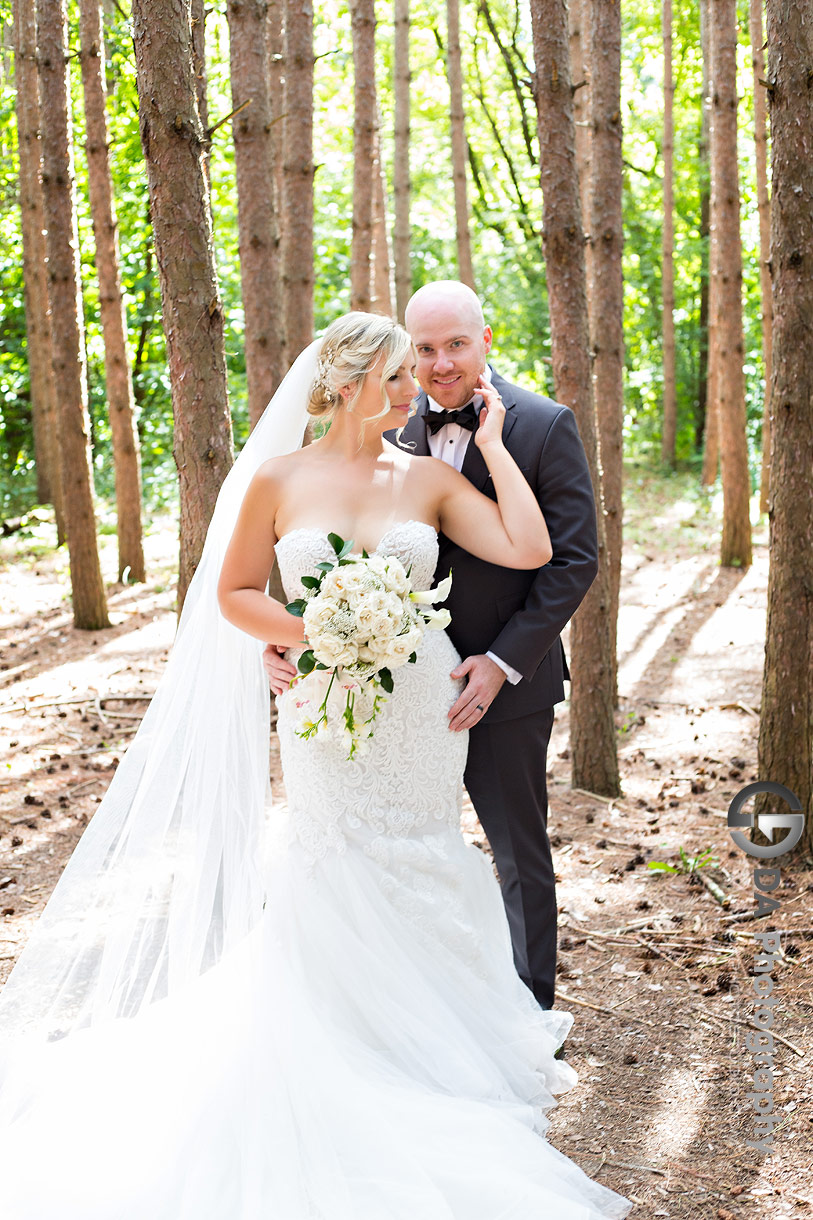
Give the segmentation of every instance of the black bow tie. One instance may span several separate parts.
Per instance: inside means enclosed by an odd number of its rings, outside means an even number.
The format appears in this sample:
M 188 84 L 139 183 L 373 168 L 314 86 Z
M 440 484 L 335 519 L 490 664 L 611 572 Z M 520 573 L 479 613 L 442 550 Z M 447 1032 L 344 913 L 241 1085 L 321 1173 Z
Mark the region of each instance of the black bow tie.
M 477 428 L 479 421 L 479 416 L 472 401 L 458 410 L 428 411 L 425 418 L 430 435 L 433 435 L 446 425 L 454 423 L 467 430 L 473 431 Z

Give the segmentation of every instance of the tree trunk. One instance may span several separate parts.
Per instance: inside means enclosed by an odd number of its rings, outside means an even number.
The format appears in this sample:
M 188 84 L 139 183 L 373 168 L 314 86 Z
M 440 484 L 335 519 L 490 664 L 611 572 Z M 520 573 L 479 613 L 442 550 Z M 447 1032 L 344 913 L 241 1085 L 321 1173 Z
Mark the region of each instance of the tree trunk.
M 109 626 L 105 593 L 98 553 L 94 509 L 84 353 L 85 349 L 74 182 L 72 132 L 67 65 L 67 21 L 65 0 L 37 0 L 37 30 L 43 147 L 43 189 L 47 235 L 48 271 L 53 359 L 58 403 L 58 434 L 61 463 L 63 499 L 69 551 L 74 623 L 77 628 L 93 630 Z
M 180 555 L 178 597 L 180 608 L 198 562 L 218 491 L 233 461 L 227 391 L 222 312 L 214 261 L 203 133 L 198 111 L 193 70 L 189 0 L 133 0 L 132 16 L 139 99 L 141 140 L 145 158 L 160 284 L 175 426 L 174 454 L 179 473 L 180 505 Z
M 274 332 L 279 331 L 281 311 L 281 285 L 274 211 L 274 155 L 269 94 L 266 34 L 267 8 L 265 0 L 229 0 L 227 8 L 230 42 L 230 69 L 233 110 L 245 106 L 232 120 L 238 203 L 239 252 L 245 324 L 244 339 L 250 424 L 252 428 L 262 414 L 282 376 L 281 360 L 282 348 Z
M 697 147 L 697 174 L 699 185 L 699 225 L 697 234 L 701 243 L 701 272 L 699 276 L 699 294 L 698 325 L 699 329 L 697 359 L 697 414 L 695 424 L 695 447 L 698 453 L 703 449 L 706 436 L 706 416 L 708 401 L 708 377 L 709 311 L 708 307 L 709 255 L 709 215 L 711 196 L 710 191 L 709 140 L 712 103 L 709 94 L 709 71 L 711 55 L 708 40 L 708 0 L 699 0 L 698 12 L 701 31 L 701 49 L 703 60 L 703 76 L 701 88 L 701 133 Z M 713 453 L 714 471 L 708 480 L 704 471 L 702 483 L 713 483 L 717 475 L 717 449 Z
M 736 41 L 736 0 L 712 0 L 711 48 L 712 52 L 712 119 L 711 144 L 712 192 L 711 198 L 712 280 L 714 287 L 713 345 L 715 398 L 718 417 L 723 498 L 723 529 L 721 545 L 721 565 L 749 567 L 751 560 L 751 533 L 749 512 L 750 486 L 747 452 L 743 361 L 742 278 L 737 147 Z
M 621 98 L 621 21 L 620 0 L 593 0 L 591 32 L 591 116 L 592 122 L 590 224 L 592 255 L 589 309 L 594 401 L 597 413 L 601 464 L 601 475 L 610 584 L 609 622 L 613 681 L 613 704 L 617 706 L 616 638 L 620 584 L 623 518 L 623 377 L 624 367 L 622 250 L 623 246 L 622 197 L 623 185 Z
M 192 33 L 192 56 L 195 91 L 203 136 L 204 150 L 204 165 L 208 183 L 210 171 L 210 139 L 208 131 L 210 125 L 208 105 L 205 40 L 205 23 L 206 17 L 205 0 L 190 0 L 190 6 Z
M 574 410 L 589 463 L 596 498 L 599 545 L 599 574 L 572 621 L 571 698 L 572 779 L 575 786 L 613 797 L 620 792 L 613 709 L 612 654 L 609 607 L 610 590 L 590 367 L 584 248 L 575 147 L 566 11 L 562 0 L 531 0 L 543 211 L 543 242 L 549 300 L 554 380 L 557 398 Z
M 457 240 L 458 270 L 460 280 L 475 290 L 469 221 L 466 168 L 468 160 L 468 148 L 465 131 L 462 67 L 459 26 L 459 0 L 447 0 L 447 70 L 450 93 L 451 140 L 452 166 Z
M 770 262 L 771 221 L 767 169 L 767 143 L 765 87 L 762 82 L 765 76 L 763 45 L 762 0 L 750 0 L 750 29 L 754 86 L 754 103 L 755 153 L 760 243 L 760 278 L 762 313 L 762 339 L 764 370 L 764 395 L 760 492 L 760 513 L 768 512 L 770 476 L 770 442 L 773 309 Z
M 379 172 L 376 152 L 377 113 L 375 70 L 375 32 L 376 28 L 374 0 L 351 0 L 354 77 L 354 136 L 353 211 L 351 267 L 351 309 L 370 311 L 372 300 L 373 213 L 374 179 Z
M 573 101 L 573 111 L 575 128 L 575 149 L 579 186 L 583 229 L 587 235 L 590 230 L 590 159 L 592 126 L 591 117 L 590 84 L 588 77 L 588 68 L 591 62 L 591 0 L 571 0 L 568 7 L 570 64 L 574 88 Z M 590 261 L 591 251 L 589 238 L 585 247 L 588 281 L 588 302 L 589 296 Z
M 283 245 L 282 236 L 284 220 L 284 104 L 285 78 L 284 68 L 285 56 L 285 0 L 268 0 L 266 26 L 266 59 L 270 121 L 273 201 L 272 222 L 278 269 L 280 310 L 278 321 L 270 335 L 273 347 L 269 357 L 270 363 L 283 375 L 288 365 L 286 350 L 286 319 L 283 304 Z M 269 582 L 269 595 L 283 602 L 287 601 L 278 567 L 275 563 Z M 273 387 L 275 392 L 278 387 L 278 380 Z
M 673 125 L 674 87 L 672 56 L 672 0 L 662 0 L 662 20 L 664 55 L 663 186 L 662 278 L 663 385 L 661 461 L 673 469 L 676 463 L 676 436 L 677 424 L 674 311 L 674 262 L 673 144 Z
M 42 165 L 37 71 L 36 21 L 34 7 L 25 0 L 14 0 L 13 16 L 14 28 L 16 102 L 18 141 L 23 269 L 29 377 L 37 473 L 38 500 L 54 504 L 59 546 L 66 538 L 62 497 L 58 437 L 57 400 L 50 331 L 44 209 L 41 178 Z
M 286 322 L 286 361 L 291 362 L 313 339 L 313 296 L 314 280 L 313 257 L 313 66 L 313 12 L 311 0 L 286 0 L 285 20 L 284 172 L 283 227 L 283 305 Z
M 378 118 L 376 129 L 376 170 L 373 180 L 373 195 L 372 310 L 392 318 L 394 290 L 392 278 L 392 267 L 387 210 L 387 191 L 385 170 L 380 147 L 380 118 Z
M 271 138 L 273 202 L 272 223 L 278 271 L 280 311 L 278 322 L 271 335 L 272 347 L 269 357 L 272 368 L 279 369 L 281 378 L 288 365 L 286 354 L 286 321 L 282 303 L 282 260 L 283 256 L 282 235 L 284 200 L 284 145 L 283 141 L 284 105 L 284 67 L 285 45 L 284 21 L 285 7 L 284 0 L 267 0 L 266 51 Z M 274 390 L 279 386 L 275 381 Z
M 774 312 L 770 512 L 770 562 L 766 651 L 759 738 L 759 774 L 788 786 L 799 799 L 807 816 L 801 852 L 813 853 L 813 459 L 813 346 L 809 340 L 813 311 L 813 91 L 809 86 L 813 57 L 813 32 L 807 0 L 768 0 L 767 26 L 772 152 L 771 256 Z
M 143 581 L 146 577 L 142 539 L 140 454 L 134 415 L 134 400 L 127 346 L 125 313 L 121 285 L 117 224 L 110 167 L 105 82 L 103 66 L 104 50 L 102 15 L 99 0 L 80 0 L 81 62 L 85 107 L 89 192 L 95 243 L 101 321 L 104 339 L 106 389 L 112 438 L 116 490 L 119 581 L 127 574 L 130 581 Z
M 406 306 L 412 292 L 410 248 L 410 83 L 411 79 L 409 50 L 410 28 L 409 0 L 394 0 L 394 158 L 393 177 L 394 199 L 394 248 L 395 286 L 397 318 L 403 325 Z

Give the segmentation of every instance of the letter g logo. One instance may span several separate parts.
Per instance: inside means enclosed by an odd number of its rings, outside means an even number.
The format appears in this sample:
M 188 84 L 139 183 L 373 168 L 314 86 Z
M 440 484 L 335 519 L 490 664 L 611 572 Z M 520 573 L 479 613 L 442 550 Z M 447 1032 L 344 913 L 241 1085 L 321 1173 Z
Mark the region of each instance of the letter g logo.
M 737 846 L 748 854 L 761 859 L 775 858 L 792 850 L 800 840 L 804 825 L 804 815 L 801 811 L 801 803 L 793 792 L 778 782 L 766 780 L 749 784 L 738 792 L 729 806 L 727 821 L 733 839 Z M 760 793 L 769 793 L 781 797 L 794 812 L 779 814 L 770 813 L 758 815 L 756 819 L 757 827 L 772 841 L 774 829 L 786 829 L 790 833 L 778 843 L 770 846 L 754 845 L 737 827 L 754 828 L 754 814 L 741 811 L 744 804 L 750 797 Z

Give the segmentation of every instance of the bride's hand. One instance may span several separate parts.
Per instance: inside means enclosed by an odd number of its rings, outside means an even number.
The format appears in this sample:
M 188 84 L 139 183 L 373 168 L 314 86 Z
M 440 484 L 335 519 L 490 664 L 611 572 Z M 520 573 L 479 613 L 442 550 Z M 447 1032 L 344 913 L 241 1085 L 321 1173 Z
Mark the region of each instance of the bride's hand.
M 496 442 L 501 443 L 503 423 L 505 412 L 505 408 L 501 398 L 492 384 L 481 374 L 477 389 L 482 394 L 484 405 L 479 414 L 479 425 L 474 434 L 475 443 L 480 448 Z
M 263 665 L 272 691 L 275 695 L 280 695 L 286 692 L 297 675 L 297 669 L 284 658 L 285 647 L 268 643 L 262 654 Z

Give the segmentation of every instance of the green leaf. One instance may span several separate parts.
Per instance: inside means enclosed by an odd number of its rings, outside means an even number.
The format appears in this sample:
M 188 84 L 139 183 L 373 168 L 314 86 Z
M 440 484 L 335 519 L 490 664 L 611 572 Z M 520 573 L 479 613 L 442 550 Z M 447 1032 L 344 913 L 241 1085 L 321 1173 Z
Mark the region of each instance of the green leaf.
M 338 535 L 332 532 L 328 534 L 328 540 L 337 556 L 340 556 L 343 549 L 346 545 L 345 541 Z
M 304 675 L 311 673 L 317 664 L 316 659 L 312 650 L 307 650 L 300 656 L 297 667 L 299 672 Z
M 658 871 L 662 871 L 672 873 L 679 873 L 681 870 L 667 863 L 661 862 L 651 861 L 647 863 L 649 868 Z
M 365 547 L 362 550 L 362 558 L 367 559 L 369 558 L 369 555 Z
M 336 565 L 332 562 L 323 561 L 315 565 L 317 570 L 321 571 L 325 573 L 329 572 L 333 570 Z
M 296 599 L 286 605 L 286 610 L 293 615 L 299 617 L 303 616 L 306 605 L 305 599 Z
M 408 659 L 408 663 L 412 663 L 414 664 L 417 660 L 417 653 L 413 652 Z
M 318 589 L 320 586 L 320 579 L 316 577 L 306 575 L 301 578 L 301 582 L 305 588 Z
M 384 668 L 379 671 L 378 676 L 380 684 L 385 691 L 389 694 L 391 694 L 394 688 L 394 684 L 391 672 L 388 668 Z

